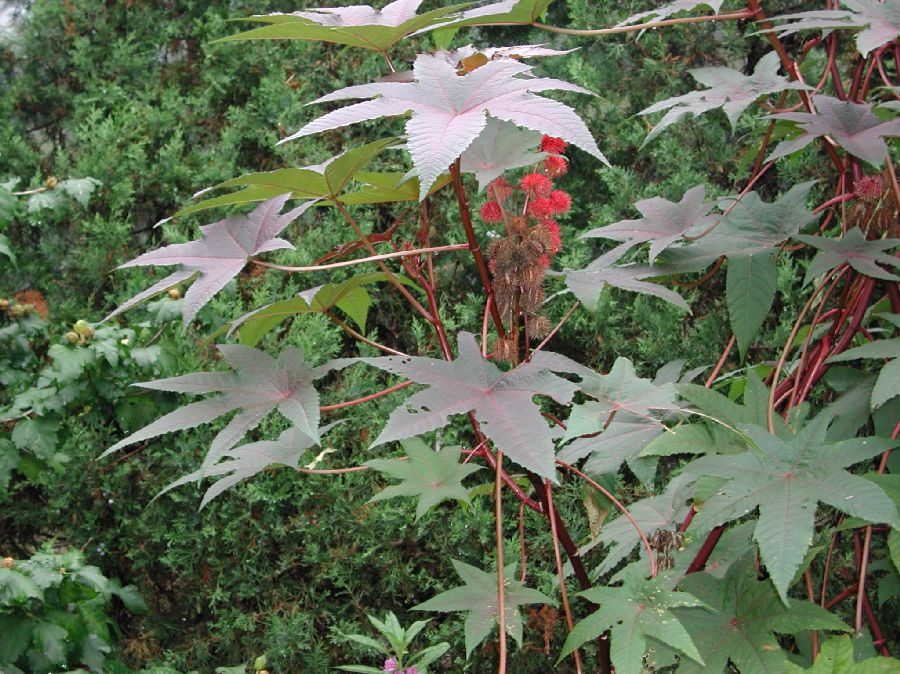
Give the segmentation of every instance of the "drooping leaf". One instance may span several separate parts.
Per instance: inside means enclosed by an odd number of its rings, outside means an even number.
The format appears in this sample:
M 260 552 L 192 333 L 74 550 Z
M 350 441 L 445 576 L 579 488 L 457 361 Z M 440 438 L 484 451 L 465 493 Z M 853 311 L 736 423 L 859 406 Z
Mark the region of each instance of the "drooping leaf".
M 759 450 L 739 454 L 706 456 L 686 466 L 684 470 L 694 475 L 708 475 L 726 480 L 719 492 L 704 504 L 693 524 L 700 531 L 743 516 L 755 508 L 760 510 L 754 533 L 761 557 L 781 598 L 786 602 L 790 583 L 812 540 L 816 507 L 820 501 L 848 514 L 897 526 L 900 521 L 896 506 L 879 487 L 842 469 L 877 455 L 898 442 L 876 438 L 858 438 L 828 445 L 825 438 L 829 418 L 821 414 L 786 442 L 757 426 L 748 426 L 746 432 Z
M 414 83 L 384 82 L 347 87 L 317 99 L 314 103 L 357 98 L 373 99 L 333 111 L 309 123 L 282 142 L 384 116 L 397 116 L 412 112 L 412 116 L 406 124 L 407 146 L 414 162 L 414 173 L 420 180 L 420 199 L 425 197 L 435 180 L 457 159 L 485 128 L 488 115 L 543 133 L 562 138 L 606 162 L 589 130 L 575 111 L 562 103 L 538 96 L 538 92 L 555 89 L 591 93 L 581 87 L 560 80 L 529 77 L 532 67 L 512 58 L 497 58 L 460 77 L 455 67 L 438 56 L 424 54 L 418 56 L 414 65 Z
M 849 153 L 876 166 L 881 166 L 889 149 L 883 138 L 900 136 L 900 118 L 882 122 L 872 111 L 873 106 L 820 95 L 812 97 L 817 113 L 799 112 L 774 113 L 770 118 L 795 122 L 804 133 L 799 138 L 782 141 L 768 157 L 767 162 L 789 155 L 805 147 L 817 138 L 827 135 Z
M 417 496 L 416 520 L 420 519 L 426 512 L 443 501 L 455 499 L 469 503 L 468 491 L 462 484 L 462 479 L 482 468 L 476 465 L 459 463 L 460 455 L 459 447 L 445 447 L 440 451 L 436 451 L 429 447 L 419 438 L 411 438 L 401 442 L 409 460 L 393 459 L 377 459 L 368 461 L 364 464 L 391 477 L 403 481 L 398 485 L 391 485 L 376 494 L 369 502 L 373 502 L 401 496 Z
M 900 7 L 892 0 L 882 3 L 877 0 L 841 0 L 848 10 L 823 10 L 789 14 L 772 17 L 768 21 L 787 21 L 775 27 L 761 32 L 773 31 L 784 37 L 799 31 L 808 30 L 862 29 L 855 39 L 858 51 L 865 57 L 873 50 L 895 39 L 900 33 Z
M 892 398 L 900 394 L 900 336 L 890 339 L 880 340 L 858 347 L 850 349 L 830 358 L 826 362 L 843 362 L 863 358 L 892 359 L 880 369 L 878 377 L 871 394 L 871 409 L 876 409 Z
M 649 20 L 657 21 L 665 19 L 681 12 L 690 11 L 700 7 L 707 7 L 718 15 L 724 0 L 674 0 L 674 1 L 657 8 L 637 13 L 618 23 L 617 26 L 630 25 L 646 22 Z
M 312 313 L 324 313 L 336 307 L 348 315 L 364 331 L 371 299 L 365 285 L 386 281 L 388 277 L 379 271 L 355 276 L 343 282 L 326 284 L 303 291 L 293 298 L 267 305 L 241 316 L 232 323 L 228 333 L 229 336 L 239 329 L 241 343 L 247 346 L 255 346 L 264 335 L 290 316 Z M 405 277 L 397 276 L 404 284 L 415 285 Z
M 781 62 L 776 52 L 770 52 L 759 60 L 752 75 L 744 75 L 740 71 L 725 67 L 707 67 L 689 70 L 692 77 L 708 89 L 670 98 L 647 107 L 638 114 L 645 115 L 663 111 L 668 111 L 645 138 L 644 145 L 654 138 L 665 129 L 688 115 L 696 116 L 717 108 L 722 108 L 734 129 L 741 112 L 762 96 L 786 90 L 807 90 L 808 86 L 798 82 L 792 82 L 777 73 Z
M 548 155 L 534 150 L 540 145 L 541 134 L 527 129 L 523 129 L 514 124 L 488 116 L 486 127 L 461 155 L 461 171 L 465 173 L 474 173 L 479 185 L 479 191 L 483 191 L 490 182 L 506 171 L 535 164 Z
M 674 203 L 660 197 L 655 197 L 635 202 L 635 206 L 644 217 L 636 220 L 625 220 L 588 231 L 581 238 L 604 238 L 620 241 L 630 241 L 633 245 L 650 240 L 649 259 L 651 265 L 659 253 L 686 234 L 695 234 L 707 230 L 718 218 L 710 213 L 715 204 L 704 202 L 706 185 L 700 184 L 685 192 L 680 202 Z
M 209 300 L 243 269 L 251 256 L 278 249 L 294 249 L 290 243 L 277 237 L 280 232 L 310 207 L 315 202 L 307 202 L 283 215 L 279 212 L 291 195 L 283 194 L 263 202 L 249 215 L 237 215 L 201 227 L 201 239 L 187 243 L 173 244 L 144 254 L 119 267 L 180 265 L 183 270 L 177 271 L 123 303 L 104 320 L 108 320 L 114 316 L 155 295 L 194 276 L 199 275 L 184 296 L 183 321 L 185 326 Z
M 563 269 L 566 285 L 590 311 L 595 309 L 603 291 L 607 286 L 633 292 L 655 296 L 689 312 L 690 308 L 682 296 L 666 287 L 642 280 L 665 273 L 651 266 L 634 264 L 618 265 L 614 264 L 632 244 L 626 242 L 599 257 L 582 270 Z
M 451 18 L 461 17 L 460 11 L 466 4 L 451 5 L 416 15 L 422 0 L 395 0 L 379 10 L 367 5 L 356 5 L 334 8 L 319 8 L 287 14 L 277 13 L 253 16 L 247 20 L 270 25 L 227 37 L 221 41 L 236 41 L 262 39 L 287 39 L 321 41 L 384 52 L 399 41 L 417 31 L 439 25 Z
M 735 335 L 742 360 L 746 357 L 747 351 L 763 324 L 771 309 L 776 293 L 777 269 L 775 255 L 769 251 L 753 255 L 733 255 L 729 257 L 726 280 L 726 301 L 731 325 Z
M 690 661 L 683 661 L 678 670 L 687 674 L 725 671 L 729 661 L 742 674 L 773 674 L 793 670 L 775 634 L 796 634 L 805 630 L 831 630 L 848 631 L 848 627 L 839 617 L 810 602 L 791 599 L 787 605 L 782 603 L 769 580 L 757 580 L 754 555 L 750 554 L 731 565 L 722 579 L 705 572 L 689 574 L 680 581 L 678 587 L 700 599 L 714 610 L 678 609 L 674 612 L 690 635 L 705 663 L 703 668 Z
M 651 579 L 645 579 L 643 574 L 646 566 L 636 563 L 627 568 L 622 575 L 622 586 L 595 587 L 578 594 L 599 605 L 598 610 L 576 624 L 563 645 L 560 660 L 583 644 L 609 630 L 611 634 L 611 659 L 617 674 L 640 674 L 644 671 L 643 659 L 648 649 L 648 638 L 653 638 L 675 649 L 703 665 L 703 660 L 692 640 L 672 610 L 678 607 L 704 606 L 703 602 L 688 593 L 668 590 L 665 585 L 666 573 Z
M 886 253 L 900 245 L 900 239 L 882 239 L 868 240 L 858 227 L 854 227 L 838 239 L 819 236 L 795 235 L 795 238 L 820 251 L 809 265 L 804 283 L 807 284 L 820 275 L 835 268 L 844 263 L 848 264 L 861 274 L 889 281 L 900 281 L 900 277 L 886 271 L 881 265 L 900 267 L 900 259 Z
M 267 415 L 276 410 L 293 423 L 298 431 L 308 436 L 313 443 L 319 442 L 319 396 L 312 382 L 335 369 L 346 367 L 354 361 L 350 359 L 334 360 L 315 368 L 305 361 L 302 350 L 294 347 L 285 349 L 277 359 L 261 351 L 240 345 L 218 345 L 219 351 L 234 371 L 195 373 L 136 384 L 148 389 L 186 393 L 219 393 L 223 395 L 186 405 L 166 415 L 115 444 L 103 453 L 103 457 L 125 446 L 171 432 L 195 427 L 237 410 L 241 410 L 215 437 L 203 463 L 204 468 L 211 466 Z
M 419 435 L 446 425 L 449 416 L 473 411 L 482 431 L 508 458 L 546 478 L 555 479 L 553 441 L 553 434 L 533 400 L 536 395 L 548 396 L 562 404 L 569 403 L 579 386 L 552 372 L 586 373 L 586 368 L 556 354 L 538 352 L 532 360 L 504 373 L 492 362 L 483 358 L 475 338 L 471 333 L 460 332 L 458 336 L 459 356 L 453 361 L 407 356 L 394 356 L 360 359 L 368 364 L 428 386 L 426 390 L 416 393 L 392 412 L 385 427 L 375 441 L 374 445 Z
M 419 200 L 420 188 L 418 178 L 400 172 L 388 173 L 359 172 L 354 179 L 363 185 L 361 189 L 346 193 L 341 198 L 342 204 L 351 205 L 403 202 L 410 201 L 414 202 Z M 429 191 L 429 195 L 438 191 L 451 182 L 450 173 L 440 175 Z
M 444 612 L 469 611 L 465 624 L 466 657 L 489 634 L 498 620 L 500 604 L 497 573 L 486 572 L 457 560 L 452 560 L 455 569 L 465 585 L 444 592 L 416 606 L 411 610 L 439 611 Z M 553 601 L 541 592 L 527 587 L 515 579 L 516 563 L 504 568 L 504 590 L 505 630 L 521 647 L 523 627 L 518 605 L 539 603 L 552 605 Z
M 658 530 L 673 530 L 686 515 L 690 507 L 687 503 L 690 494 L 685 489 L 691 480 L 690 476 L 678 476 L 671 480 L 663 492 L 640 500 L 628 505 L 628 511 L 644 532 L 649 535 Z M 601 576 L 609 573 L 640 544 L 640 539 L 633 524 L 625 516 L 619 516 L 605 524 L 596 540 L 580 549 L 579 554 L 584 554 L 599 544 L 607 545 L 609 549 L 596 571 Z M 641 547 L 642 558 L 645 553 Z M 646 564 L 646 560 L 640 559 L 642 563 Z
M 216 463 L 206 460 L 200 468 L 168 485 L 158 494 L 157 498 L 171 490 L 188 483 L 197 482 L 210 477 L 222 476 L 205 493 L 200 505 L 201 509 L 223 492 L 271 467 L 286 466 L 297 470 L 302 453 L 316 444 L 309 434 L 301 431 L 295 426 L 281 433 L 276 441 L 260 441 L 229 448 L 217 457 L 225 460 Z M 316 430 L 314 434 L 318 437 L 330 429 L 331 425 Z
M 800 671 L 810 674 L 894 674 L 900 670 L 900 660 L 880 656 L 868 658 L 857 661 L 854 656 L 854 650 L 851 637 L 846 635 L 831 637 L 822 643 L 814 664 L 810 668 Z
M 245 204 L 261 201 L 289 193 L 293 199 L 332 199 L 338 197 L 353 178 L 381 152 L 397 143 L 395 138 L 387 137 L 344 152 L 323 163 L 299 168 L 286 168 L 273 171 L 249 174 L 223 182 L 199 193 L 195 196 L 215 190 L 238 187 L 245 188 L 239 191 L 208 199 L 179 210 L 175 216 L 190 214 L 220 206 Z M 357 194 L 354 202 L 361 203 Z
M 12 264 L 16 264 L 16 257 L 11 248 L 10 240 L 4 235 L 0 233 L 0 255 L 2 255 L 9 259 Z

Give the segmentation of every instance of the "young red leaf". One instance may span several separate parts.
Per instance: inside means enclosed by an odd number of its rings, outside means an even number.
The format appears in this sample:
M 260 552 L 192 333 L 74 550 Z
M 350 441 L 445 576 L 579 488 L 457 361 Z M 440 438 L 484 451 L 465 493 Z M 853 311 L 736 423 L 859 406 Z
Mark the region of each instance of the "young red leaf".
M 305 212 L 314 202 L 307 202 L 283 215 L 279 212 L 291 195 L 284 194 L 264 202 L 248 215 L 237 215 L 201 227 L 201 239 L 186 243 L 174 244 L 146 253 L 118 267 L 182 265 L 183 269 L 174 273 L 125 302 L 103 320 L 109 319 L 146 299 L 190 278 L 198 276 L 184 296 L 183 321 L 186 325 L 208 301 L 244 268 L 251 256 L 278 249 L 294 249 L 291 244 L 276 236 L 290 223 Z
M 766 162 L 786 156 L 803 148 L 819 137 L 828 135 L 847 152 L 866 161 L 875 166 L 881 166 L 889 150 L 883 138 L 900 136 L 900 118 L 882 122 L 872 111 L 872 105 L 844 101 L 826 96 L 813 96 L 817 113 L 791 112 L 773 114 L 770 118 L 796 122 L 804 132 L 798 139 L 782 141 L 769 156 Z
M 373 444 L 377 445 L 418 435 L 445 426 L 450 416 L 472 411 L 482 430 L 509 459 L 546 478 L 555 479 L 553 433 L 533 400 L 536 395 L 548 396 L 562 404 L 568 404 L 579 386 L 552 373 L 567 372 L 585 375 L 589 370 L 557 354 L 538 352 L 531 361 L 506 372 L 482 357 L 479 347 L 472 333 L 460 332 L 458 337 L 459 357 L 453 361 L 407 356 L 394 356 L 362 359 L 365 363 L 429 386 L 426 390 L 417 393 L 392 412 L 385 427 Z
M 724 0 L 674 0 L 674 1 L 657 8 L 637 13 L 616 24 L 617 26 L 632 25 L 649 20 L 657 21 L 665 19 L 677 13 L 694 10 L 699 7 L 707 7 L 718 15 Z
M 485 128 L 488 114 L 533 130 L 562 138 L 607 163 L 589 130 L 573 109 L 561 103 L 535 95 L 539 92 L 555 89 L 591 93 L 582 87 L 555 79 L 529 77 L 532 67 L 512 58 L 495 59 L 465 75 L 459 76 L 455 67 L 439 56 L 419 55 L 414 64 L 415 82 L 385 82 L 347 87 L 318 99 L 314 103 L 357 98 L 373 99 L 336 110 L 311 122 L 282 142 L 380 117 L 413 114 L 406 124 L 407 146 L 414 163 L 414 173 L 420 180 L 420 198 L 424 198 L 431 186 L 441 173 L 463 153 Z
M 772 17 L 770 21 L 788 21 L 777 26 L 759 32 L 776 32 L 781 38 L 803 30 L 818 30 L 829 31 L 837 29 L 863 30 L 856 36 L 857 49 L 865 57 L 873 50 L 895 39 L 900 33 L 900 5 L 894 0 L 883 2 L 876 0 L 842 0 L 841 4 L 845 5 L 849 9 L 823 10 L 789 14 Z
M 795 238 L 820 251 L 812 261 L 808 269 L 804 283 L 807 284 L 820 275 L 844 263 L 848 264 L 861 274 L 871 277 L 895 282 L 900 281 L 900 277 L 886 271 L 881 265 L 896 267 L 900 266 L 900 259 L 887 253 L 900 245 L 900 239 L 882 239 L 868 240 L 857 226 L 846 232 L 842 237 L 837 239 L 818 236 L 794 235 Z
M 770 52 L 758 62 L 752 75 L 748 76 L 737 70 L 725 67 L 707 67 L 690 70 L 690 74 L 701 84 L 709 88 L 705 91 L 698 91 L 664 100 L 648 107 L 639 113 L 644 115 L 667 110 L 664 116 L 645 138 L 644 145 L 654 138 L 666 128 L 689 114 L 696 116 L 713 109 L 722 108 L 734 129 L 741 113 L 756 100 L 766 94 L 792 89 L 810 89 L 806 84 L 790 81 L 777 73 L 781 63 L 776 52 Z
M 620 241 L 628 241 L 633 245 L 650 240 L 649 259 L 651 265 L 658 254 L 689 232 L 699 233 L 708 229 L 718 218 L 709 212 L 715 207 L 714 203 L 705 202 L 705 185 L 700 184 L 685 192 L 680 202 L 674 203 L 660 197 L 655 197 L 636 202 L 633 206 L 645 216 L 636 220 L 624 220 L 588 231 L 580 238 L 604 238 Z
M 122 447 L 167 433 L 195 427 L 237 410 L 242 410 L 216 435 L 203 463 L 204 467 L 211 466 L 227 451 L 238 443 L 244 435 L 270 413 L 277 410 L 315 443 L 319 442 L 319 395 L 312 382 L 335 369 L 341 369 L 353 363 L 353 359 L 334 360 L 317 367 L 309 366 L 299 348 L 288 348 L 276 359 L 261 351 L 240 345 L 219 345 L 218 349 L 234 371 L 195 373 L 136 384 L 147 389 L 185 393 L 221 393 L 221 396 L 189 404 L 168 414 L 113 445 L 101 456 L 106 456 Z

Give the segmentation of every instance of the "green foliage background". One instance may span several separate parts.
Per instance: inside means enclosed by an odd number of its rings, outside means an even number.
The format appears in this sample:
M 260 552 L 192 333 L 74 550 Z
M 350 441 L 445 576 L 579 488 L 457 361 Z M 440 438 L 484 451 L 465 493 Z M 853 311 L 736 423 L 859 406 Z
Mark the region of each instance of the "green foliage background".
M 97 456 L 122 436 L 175 406 L 177 396 L 129 391 L 129 383 L 211 367 L 214 354 L 206 337 L 221 323 L 265 302 L 326 280 L 247 274 L 200 313 L 199 326 L 181 333 L 168 298 L 128 314 L 122 325 L 134 332 L 115 336 L 121 366 L 98 359 L 54 386 L 67 392 L 63 406 L 47 413 L 60 424 L 51 451 L 26 474 L 15 472 L 6 493 L 0 492 L 0 554 L 26 558 L 42 540 L 77 549 L 107 574 L 137 585 L 152 611 L 140 618 L 117 612 L 122 662 L 207 671 L 267 653 L 270 670 L 316 672 L 370 657 L 339 635 L 370 630 L 364 614 L 394 611 L 409 623 L 405 609 L 455 584 L 450 556 L 481 566 L 494 554 L 490 500 L 476 497 L 468 510 L 445 506 L 413 524 L 413 506 L 405 500 L 363 505 L 382 485 L 370 474 L 313 477 L 274 472 L 234 490 L 198 513 L 199 487 L 182 488 L 149 505 L 162 486 L 195 468 L 217 425 L 131 447 L 133 454 L 98 463 Z M 24 17 L 20 37 L 0 45 L 0 180 L 21 177 L 20 189 L 38 188 L 48 176 L 97 178 L 103 183 L 86 207 L 74 202 L 57 211 L 26 212 L 22 206 L 4 229 L 18 255 L 18 265 L 0 267 L 0 296 L 35 289 L 46 297 L 51 316 L 28 335 L 30 349 L 5 365 L 17 373 L 0 392 L 0 407 L 38 383 L 38 369 L 54 361 L 47 352 L 79 318 L 95 321 L 146 283 L 147 271 L 109 274 L 114 266 L 163 241 L 184 241 L 203 221 L 203 214 L 154 228 L 199 190 L 242 173 L 318 162 L 369 134 L 367 129 L 351 129 L 349 138 L 323 136 L 275 148 L 276 141 L 312 115 L 302 104 L 330 89 L 369 80 L 383 69 L 374 54 L 311 43 L 211 43 L 237 29 L 227 19 L 259 13 L 300 9 L 306 2 L 233 1 L 35 0 Z M 723 195 L 735 191 L 750 162 L 740 141 L 759 123 L 747 114 L 735 133 L 719 113 L 680 124 L 638 153 L 648 127 L 635 113 L 657 100 L 694 89 L 686 68 L 702 65 L 751 66 L 763 51 L 758 39 L 744 39 L 745 24 L 703 25 L 593 41 L 567 57 L 542 61 L 541 69 L 597 91 L 597 99 L 572 99 L 615 168 L 609 169 L 576 152 L 564 186 L 576 200 L 563 225 L 565 245 L 559 264 L 580 268 L 598 251 L 598 241 L 577 242 L 577 233 L 633 215 L 632 202 L 649 196 L 675 197 L 702 180 Z M 593 367 L 608 369 L 617 355 L 631 358 L 649 373 L 674 358 L 685 358 L 689 367 L 714 363 L 729 335 L 722 278 L 686 294 L 696 314 L 691 318 L 655 298 L 607 292 L 596 314 L 578 311 L 559 336 L 557 349 Z M 308 316 L 267 337 L 266 348 L 299 343 L 313 362 L 355 352 L 355 347 L 322 316 Z M 370 460 L 364 429 L 379 429 L 398 396 L 354 408 L 351 419 L 328 437 L 342 466 Z M 554 3 L 548 23 L 580 27 L 608 26 L 654 3 L 636 0 L 574 0 Z M 370 317 L 369 331 L 420 355 L 435 351 L 424 329 L 385 292 Z M 447 329 L 479 329 L 481 306 L 473 303 L 476 275 L 447 261 L 441 268 Z M 324 209 L 292 226 L 285 236 L 299 244 L 291 263 L 306 264 L 344 240 L 343 223 Z M 488 646 L 464 664 L 460 619 L 439 615 L 426 634 L 452 643 L 447 671 L 488 671 L 493 654 Z M 552 549 L 537 516 L 526 514 L 532 586 L 553 593 Z M 465 32 L 477 43 L 575 45 L 568 39 L 508 28 Z M 546 672 L 543 623 L 526 627 L 526 649 L 511 656 L 512 672 Z M 323 403 L 339 402 L 372 391 L 378 372 L 360 368 L 349 371 L 339 390 L 324 390 Z M 797 269 L 782 271 L 775 316 L 793 316 L 803 302 Z M 769 197 L 811 168 L 796 157 L 768 174 L 758 189 Z M 590 537 L 578 494 L 561 492 L 559 505 L 579 543 Z M 789 326 L 772 321 L 753 348 L 766 350 L 786 340 Z M 455 227 L 449 198 L 438 204 L 435 227 Z M 404 209 L 371 208 L 361 222 L 385 221 Z M 561 619 L 551 634 L 555 653 L 566 636 Z M 152 360 L 133 353 L 150 343 L 159 347 Z M 254 433 L 268 438 L 279 429 L 270 421 Z M 569 306 L 561 300 L 554 305 L 557 319 Z M 520 556 L 512 545 L 506 560 Z

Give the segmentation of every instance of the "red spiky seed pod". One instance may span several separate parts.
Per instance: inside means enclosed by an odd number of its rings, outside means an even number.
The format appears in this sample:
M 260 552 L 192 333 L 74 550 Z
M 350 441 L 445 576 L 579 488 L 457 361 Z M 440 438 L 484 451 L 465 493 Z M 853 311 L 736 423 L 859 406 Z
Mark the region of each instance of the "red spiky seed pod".
M 552 189 L 552 182 L 548 177 L 540 173 L 528 173 L 521 179 L 520 184 L 521 189 L 530 197 L 540 197 L 547 196 Z
M 874 176 L 865 176 L 854 182 L 853 187 L 857 196 L 866 201 L 875 201 L 881 197 L 883 193 L 883 182 L 881 176 L 876 175 Z
M 555 190 L 550 193 L 548 198 L 549 199 L 553 214 L 562 214 L 568 212 L 571 207 L 571 197 L 564 190 Z
M 492 224 L 501 222 L 503 219 L 503 210 L 499 203 L 492 201 L 487 201 L 481 206 L 480 213 L 482 220 L 486 223 Z
M 560 138 L 545 135 L 542 139 L 540 149 L 543 152 L 547 152 L 554 155 L 559 155 L 564 152 L 568 144 L 567 142 Z
M 534 218 L 540 220 L 548 217 L 556 212 L 554 205 L 554 203 L 550 197 L 539 197 L 530 201 L 528 205 L 528 214 Z
M 558 223 L 552 220 L 548 219 L 541 222 L 541 228 L 547 233 L 547 249 L 550 254 L 556 254 L 561 248 L 561 232 Z
M 543 165 L 544 171 L 550 178 L 558 178 L 565 175 L 568 170 L 568 162 L 561 156 L 554 155 L 546 158 Z

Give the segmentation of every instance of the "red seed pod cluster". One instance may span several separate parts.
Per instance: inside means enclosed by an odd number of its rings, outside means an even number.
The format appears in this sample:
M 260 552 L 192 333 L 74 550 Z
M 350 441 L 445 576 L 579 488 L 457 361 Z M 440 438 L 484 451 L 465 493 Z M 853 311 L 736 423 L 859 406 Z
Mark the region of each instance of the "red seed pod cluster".
M 488 249 L 489 267 L 493 277 L 493 287 L 497 307 L 506 321 L 518 314 L 523 316 L 530 337 L 540 338 L 549 333 L 551 323 L 538 313 L 544 300 L 543 279 L 552 258 L 562 247 L 561 230 L 555 218 L 568 212 L 571 207 L 571 197 L 565 191 L 555 188 L 554 180 L 566 174 L 567 162 L 561 155 L 567 144 L 561 139 L 544 136 L 540 148 L 551 155 L 538 164 L 514 185 L 501 177 L 494 180 L 487 189 L 488 200 L 480 207 L 480 218 L 489 225 L 503 224 L 503 235 L 492 242 Z M 494 354 L 500 360 L 511 360 L 508 344 Z

